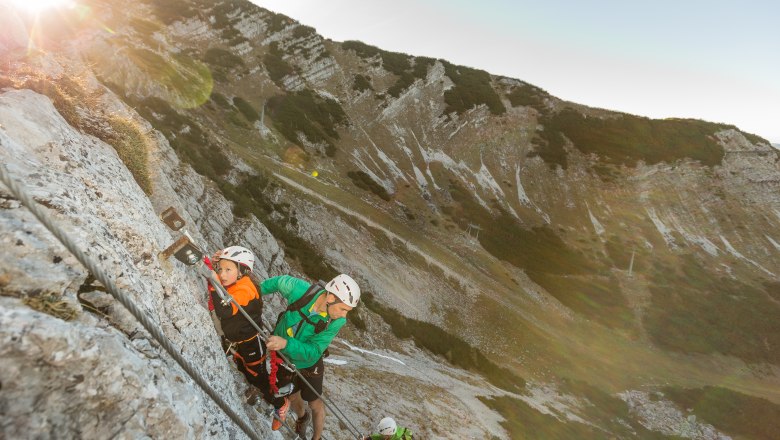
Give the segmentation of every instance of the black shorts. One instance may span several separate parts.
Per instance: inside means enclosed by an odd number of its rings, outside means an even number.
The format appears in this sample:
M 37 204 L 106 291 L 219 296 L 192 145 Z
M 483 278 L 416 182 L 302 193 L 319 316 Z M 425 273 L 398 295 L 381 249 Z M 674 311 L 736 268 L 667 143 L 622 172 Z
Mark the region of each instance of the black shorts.
M 322 394 L 324 374 L 324 362 L 322 357 L 313 365 L 305 369 L 298 370 L 305 379 L 309 382 L 316 392 L 316 394 L 310 387 L 304 383 L 298 375 L 295 376 L 294 383 L 295 389 L 300 390 L 302 399 L 309 402 L 316 400 Z

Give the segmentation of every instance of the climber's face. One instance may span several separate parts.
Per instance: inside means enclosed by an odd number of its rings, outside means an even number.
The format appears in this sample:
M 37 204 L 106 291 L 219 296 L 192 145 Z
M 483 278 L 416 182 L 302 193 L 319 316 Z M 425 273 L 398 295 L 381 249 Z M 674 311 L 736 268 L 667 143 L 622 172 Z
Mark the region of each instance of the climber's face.
M 352 308 L 338 299 L 335 295 L 329 293 L 326 298 L 327 308 L 327 313 L 331 319 L 337 319 L 346 317 L 347 313 L 352 310 Z
M 221 282 L 223 286 L 227 287 L 235 283 L 239 276 L 238 265 L 234 262 L 229 260 L 221 259 L 218 264 L 217 273 Z

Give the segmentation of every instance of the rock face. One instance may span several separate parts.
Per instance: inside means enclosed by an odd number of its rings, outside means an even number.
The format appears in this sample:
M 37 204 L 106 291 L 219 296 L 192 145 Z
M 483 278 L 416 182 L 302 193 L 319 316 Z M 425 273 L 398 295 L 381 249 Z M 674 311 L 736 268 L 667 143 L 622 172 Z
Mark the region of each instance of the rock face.
M 98 438 L 134 438 L 146 436 L 172 438 L 233 437 L 237 429 L 224 414 L 148 336 L 134 319 L 89 279 L 89 274 L 35 218 L 3 189 L 0 193 L 0 241 L 5 253 L 0 265 L 0 356 L 2 431 L 7 438 L 77 437 Z M 157 161 L 152 201 L 145 195 L 112 147 L 93 137 L 78 132 L 61 117 L 48 98 L 28 90 L 4 90 L 0 96 L 0 158 L 15 180 L 21 182 L 46 211 L 151 319 L 241 415 L 256 421 L 255 410 L 241 406 L 242 378 L 226 363 L 205 304 L 204 284 L 193 271 L 174 261 L 161 261 L 157 254 L 174 240 L 155 213 L 173 203 L 188 222 L 192 235 L 211 251 L 236 242 L 258 251 L 257 269 L 262 277 L 289 271 L 280 248 L 268 231 L 255 219 L 235 222 L 228 202 L 188 167 L 180 164 L 164 139 L 149 148 Z M 38 312 L 24 304 L 34 304 L 52 314 Z M 76 317 L 66 321 L 59 317 L 72 314 Z
M 2 90 L 9 81 L 0 71 L 0 159 L 50 213 L 198 366 L 239 411 L 255 412 L 240 405 L 241 382 L 224 361 L 204 306 L 203 283 L 189 270 L 157 256 L 174 238 L 155 215 L 171 205 L 184 217 L 195 240 L 209 250 L 240 243 L 256 251 L 259 278 L 291 271 L 277 242 L 255 217 L 236 218 L 226 197 L 249 205 L 284 242 L 300 267 L 310 255 L 354 276 L 383 306 L 448 332 L 496 362 L 541 384 L 519 400 L 562 422 L 597 424 L 582 396 L 560 396 L 544 383 L 562 377 L 583 378 L 613 392 L 679 378 L 681 386 L 720 381 L 711 369 L 759 394 L 776 388 L 780 375 L 754 375 L 741 362 L 777 364 L 780 329 L 775 318 L 780 256 L 780 155 L 768 145 L 732 127 L 689 121 L 682 131 L 694 145 L 714 145 L 722 157 L 711 163 L 683 155 L 655 162 L 651 153 L 629 164 L 577 137 L 579 125 L 630 117 L 562 101 L 526 83 L 435 60 L 323 39 L 312 29 L 243 1 L 179 0 L 125 3 L 112 0 L 92 3 L 90 24 L 56 46 L 60 60 L 47 55 L 1 59 L 18 81 L 41 72 L 57 87 L 75 78 L 86 86 L 85 102 L 71 109 L 25 88 L 45 93 L 36 80 Z M 0 259 L 2 377 L 29 371 L 32 376 L 0 390 L 3 435 L 108 437 L 115 433 L 82 421 L 90 415 L 120 429 L 119 436 L 197 437 L 238 435 L 228 420 L 168 359 L 130 317 L 30 214 L 0 188 L 0 245 L 9 257 Z M 429 374 L 443 358 L 430 359 L 417 347 L 393 337 L 387 316 L 366 312 L 367 331 L 345 328 L 346 338 L 406 362 L 388 367 L 361 361 L 362 351 L 333 350 L 350 362 L 325 383 L 363 427 L 373 425 L 378 412 L 387 411 L 413 425 L 425 438 L 452 438 L 450 425 L 464 423 L 473 439 L 506 435 L 498 414 L 475 396 L 503 395 L 479 377 L 448 367 Z M 113 119 L 132 122 L 146 136 L 147 195 L 121 150 L 83 132 L 100 135 Z M 695 432 L 670 429 L 689 415 L 666 416 L 667 408 L 625 400 L 648 429 L 681 434 Z M 18 47 L 23 28 L 3 14 L 0 49 Z M 620 129 L 623 150 L 648 153 L 645 137 Z M 387 405 L 374 405 L 401 384 L 416 391 Z M 346 430 L 330 417 L 326 431 L 346 436 Z M 196 168 L 212 159 L 222 159 L 223 170 Z M 122 356 L 120 362 L 96 356 L 95 352 Z M 707 426 L 701 435 L 722 436 Z

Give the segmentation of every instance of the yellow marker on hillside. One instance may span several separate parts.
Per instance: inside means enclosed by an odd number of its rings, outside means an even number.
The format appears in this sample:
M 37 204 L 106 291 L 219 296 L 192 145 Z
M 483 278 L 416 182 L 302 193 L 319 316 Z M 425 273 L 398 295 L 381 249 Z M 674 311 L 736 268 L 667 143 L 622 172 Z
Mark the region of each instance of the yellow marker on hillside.
M 311 175 L 314 177 L 318 177 L 318 170 L 317 172 L 316 170 L 312 172 Z

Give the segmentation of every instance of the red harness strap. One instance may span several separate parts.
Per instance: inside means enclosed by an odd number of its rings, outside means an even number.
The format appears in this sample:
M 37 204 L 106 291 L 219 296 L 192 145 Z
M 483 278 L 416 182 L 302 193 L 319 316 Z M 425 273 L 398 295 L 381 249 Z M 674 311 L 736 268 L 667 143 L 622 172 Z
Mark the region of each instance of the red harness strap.
M 269 379 L 270 389 L 273 394 L 277 394 L 279 390 L 277 386 L 277 374 L 279 366 L 283 361 L 283 359 L 277 355 L 276 351 L 270 351 L 271 361 L 271 369 L 269 375 Z

